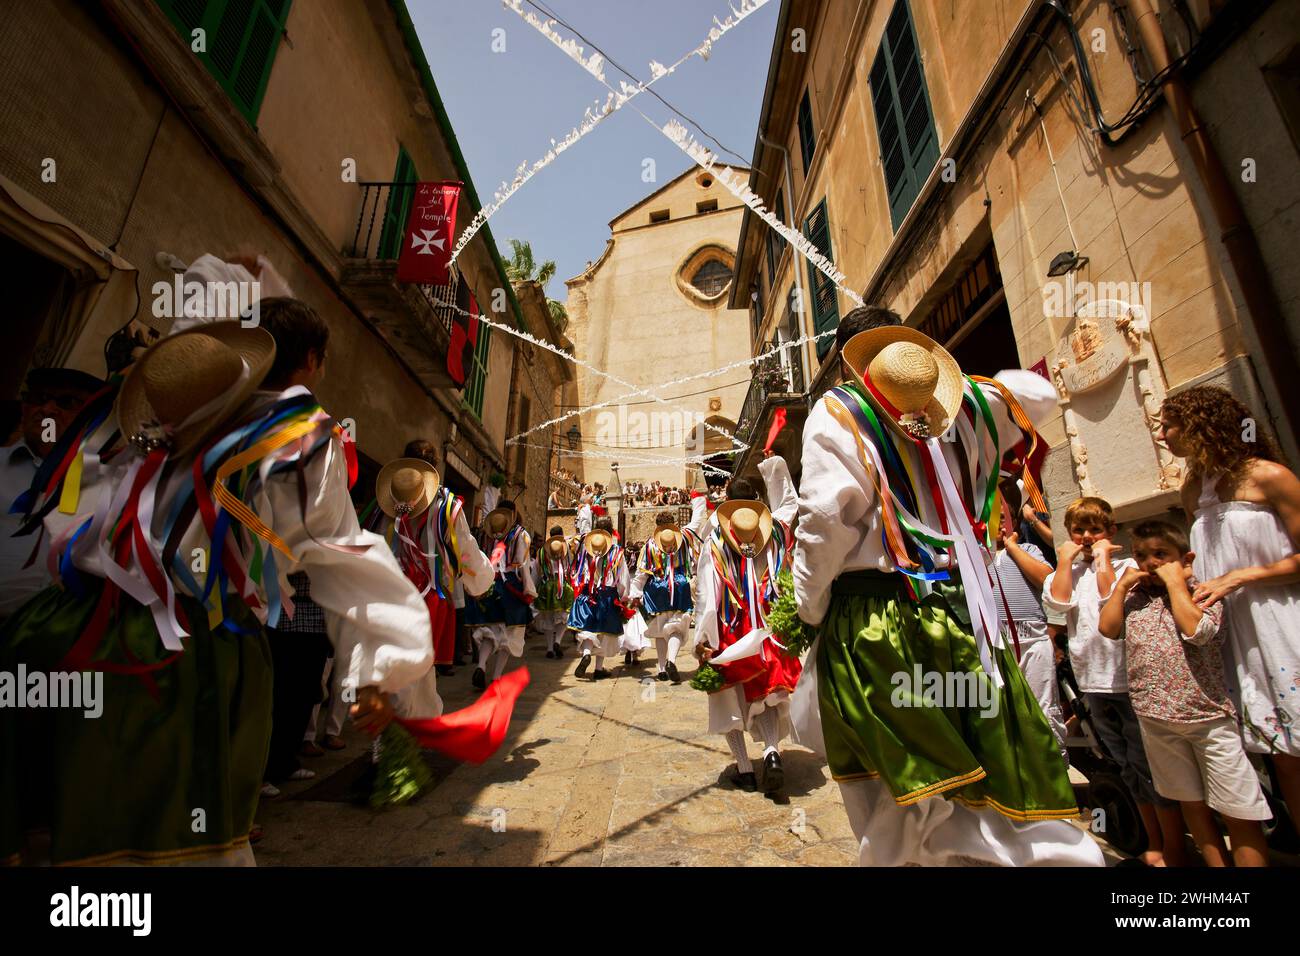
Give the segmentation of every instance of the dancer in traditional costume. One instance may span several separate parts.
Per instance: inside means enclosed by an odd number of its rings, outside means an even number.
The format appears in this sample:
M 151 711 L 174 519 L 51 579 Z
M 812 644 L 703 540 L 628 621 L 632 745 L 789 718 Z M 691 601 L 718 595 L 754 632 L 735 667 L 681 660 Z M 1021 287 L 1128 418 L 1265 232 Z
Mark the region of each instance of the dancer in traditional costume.
M 695 646 L 697 658 L 721 674 L 722 685 L 709 693 L 709 732 L 723 734 L 736 761 L 735 784 L 750 793 L 759 788 L 743 733 L 747 731 L 763 745 L 763 793 L 778 793 L 784 785 L 784 771 L 779 751 L 779 742 L 789 734 L 789 701 L 801 673 L 800 661 L 773 639 L 766 620 L 779 575 L 788 562 L 791 537 L 788 522 L 794 515 L 797 504 L 784 460 L 774 455 L 760 464 L 770 499 L 780 508 L 775 513 L 755 498 L 730 497 L 716 509 L 716 521 L 700 555 L 696 599 Z M 737 478 L 729 486 L 729 494 L 753 494 L 750 482 Z
M 535 561 L 535 578 L 537 582 L 538 596 L 534 606 L 537 615 L 533 623 L 545 641 L 547 659 L 562 659 L 562 639 L 568 627 L 568 616 L 574 600 L 573 588 L 570 581 L 568 547 L 562 528 L 558 525 L 552 527 Z
M 644 545 L 629 597 L 646 622 L 646 637 L 654 642 L 657 658 L 657 680 L 680 681 L 675 659 L 691 627 L 691 612 L 694 606 L 691 585 L 694 568 L 690 545 L 671 512 L 662 512 L 656 518 L 656 532 Z
M 76 672 L 102 679 L 101 712 L 93 720 L 70 708 L 0 709 L 0 860 L 135 864 L 253 864 L 248 841 L 266 759 L 271 717 L 271 659 L 263 627 L 293 613 L 289 571 L 308 571 L 314 600 L 324 609 L 358 728 L 376 733 L 394 717 L 387 695 L 418 681 L 433 663 L 428 612 L 381 538 L 361 531 L 347 489 L 356 464 L 340 430 L 309 391 L 321 374 L 329 328 L 307 306 L 292 299 L 262 299 L 260 329 L 229 321 L 200 324 L 163 339 L 85 407 L 47 461 L 23 506 L 33 530 L 42 519 L 52 542 L 50 562 L 60 581 L 25 604 L 0 633 L 0 671 Z M 48 830 L 48 849 L 35 851 L 26 836 Z
M 377 507 L 392 520 L 392 543 L 403 572 L 419 592 L 428 610 L 434 643 L 435 663 L 449 666 L 455 657 L 455 625 L 454 588 L 459 581 L 471 596 L 481 595 L 494 585 L 494 570 L 476 542 L 463 515 L 463 500 L 442 485 L 437 470 L 423 458 L 398 458 L 383 467 L 376 479 L 375 491 Z M 436 695 L 436 671 L 432 671 L 407 693 Z M 441 701 L 430 699 L 423 710 L 441 713 Z
M 1056 400 L 1051 384 L 1029 372 L 1003 372 L 994 380 L 968 378 L 944 348 L 913 329 L 889 325 L 858 333 L 841 346 L 850 381 L 820 398 L 805 426 L 793 586 L 799 619 L 781 637 L 798 647 L 819 627 L 792 707 L 798 741 L 826 755 L 858 840 L 861 864 L 1102 865 L 1101 851 L 1085 832 L 1064 822 L 1079 812 L 1050 727 L 998 630 L 997 609 L 986 561 L 999 518 L 995 505 L 999 464 L 1014 441 L 1038 442 L 1030 420 L 1049 414 Z M 944 689 L 941 702 L 931 695 L 936 679 Z
M 574 601 L 567 626 L 575 631 L 582 657 L 574 674 L 582 677 L 595 660 L 592 680 L 601 680 L 610 676 L 603 666 L 604 658 L 618 654 L 624 626 L 623 601 L 629 596 L 630 576 L 621 545 L 615 539 L 611 520 L 606 516 L 596 520 L 592 529 L 581 541 L 581 548 L 572 571 Z
M 477 651 L 477 666 L 472 678 L 473 687 L 481 690 L 487 686 L 487 671 L 491 670 L 493 682 L 500 678 L 510 657 L 521 657 L 524 650 L 526 629 L 531 617 L 530 606 L 536 599 L 537 593 L 530 566 L 530 537 L 524 529 L 513 501 L 503 499 L 484 517 L 484 527 L 491 546 L 490 560 L 495 579 L 492 587 L 479 598 L 466 598 L 466 616 Z

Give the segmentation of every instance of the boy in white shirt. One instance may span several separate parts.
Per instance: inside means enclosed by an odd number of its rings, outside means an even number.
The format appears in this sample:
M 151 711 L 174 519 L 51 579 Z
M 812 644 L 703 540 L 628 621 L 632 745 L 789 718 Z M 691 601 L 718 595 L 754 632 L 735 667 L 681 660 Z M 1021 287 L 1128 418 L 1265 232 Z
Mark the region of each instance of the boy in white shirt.
M 1163 866 L 1163 848 L 1168 841 L 1171 854 L 1181 854 L 1183 823 L 1177 803 L 1159 796 L 1155 790 L 1142 740 L 1139 723 L 1129 701 L 1124 643 L 1107 639 L 1098 629 L 1099 613 L 1115 587 L 1117 576 L 1136 566 L 1130 557 L 1114 563 L 1112 556 L 1119 546 L 1112 541 L 1118 530 L 1109 502 L 1092 496 L 1078 498 L 1066 509 L 1065 524 L 1069 539 L 1057 548 L 1057 567 L 1043 582 L 1043 602 L 1045 611 L 1066 614 L 1071 666 L 1085 705 L 1103 745 L 1120 767 L 1122 778 L 1137 803 L 1148 838 L 1148 849 L 1141 857 L 1148 865 Z

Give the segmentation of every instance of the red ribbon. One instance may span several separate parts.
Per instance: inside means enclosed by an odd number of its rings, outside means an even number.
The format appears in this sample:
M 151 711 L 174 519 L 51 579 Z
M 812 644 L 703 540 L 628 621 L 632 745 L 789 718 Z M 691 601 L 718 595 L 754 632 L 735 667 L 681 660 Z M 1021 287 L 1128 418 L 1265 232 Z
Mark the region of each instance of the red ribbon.
M 779 433 L 785 426 L 787 422 L 787 411 L 785 407 L 781 407 L 776 409 L 773 415 L 773 420 L 768 433 L 764 447 L 765 452 L 770 451 Z

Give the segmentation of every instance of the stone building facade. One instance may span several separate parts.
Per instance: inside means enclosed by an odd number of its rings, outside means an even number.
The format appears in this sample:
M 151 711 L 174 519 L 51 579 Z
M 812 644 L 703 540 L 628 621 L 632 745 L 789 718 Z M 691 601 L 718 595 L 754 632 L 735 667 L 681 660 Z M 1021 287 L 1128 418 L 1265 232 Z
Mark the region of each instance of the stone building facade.
M 187 4 L 172 0 L 55 1 L 10 5 L 0 23 L 0 77 L 8 94 L 0 108 L 0 250 L 30 279 L 13 326 L 25 330 L 3 355 L 5 397 L 15 394 L 26 369 L 37 364 L 70 365 L 103 376 L 103 342 L 133 317 L 165 334 L 172 317 L 154 314 L 151 292 L 203 253 L 264 255 L 331 327 L 331 347 L 320 399 L 337 418 L 352 419 L 363 468 L 357 496 L 368 496 L 374 470 L 416 436 L 432 440 L 445 451 L 444 479 L 474 500 L 493 471 L 506 471 L 511 379 L 519 339 L 483 328 L 466 388 L 455 387 L 445 367 L 452 311 L 437 302 L 469 303 L 469 292 L 499 322 L 546 336 L 524 313 L 487 228 L 466 247 L 447 288 L 401 286 L 394 277 L 407 185 L 416 180 L 462 180 L 461 227 L 479 207 L 475 188 L 402 0 L 361 4 L 263 0 L 242 4 Z M 545 396 L 553 393 L 550 365 L 536 373 Z
M 742 207 L 710 174 L 693 167 L 610 221 L 611 236 L 602 255 L 579 275 L 567 280 L 569 329 L 578 357 L 624 381 L 643 388 L 714 369 L 749 354 L 748 314 L 728 302 Z M 580 406 L 612 401 L 611 407 L 580 415 L 581 449 L 591 455 L 581 461 L 586 480 L 613 487 L 612 463 L 620 463 L 620 480 L 658 481 L 667 486 L 694 487 L 704 484 L 699 467 L 655 464 L 653 460 L 703 455 L 732 446 L 728 434 L 735 429 L 748 377 L 744 368 L 696 379 L 661 390 L 667 406 L 637 395 L 617 402 L 629 389 L 580 367 L 576 379 L 576 398 Z M 701 420 L 719 430 L 697 430 Z
M 751 182 L 767 204 L 829 254 L 864 300 L 889 307 L 951 349 L 967 372 L 990 374 L 1007 367 L 1036 368 L 1058 387 L 1060 410 L 1041 430 L 1051 446 L 1043 477 L 1056 519 L 1081 492 L 1106 496 L 1126 521 L 1176 507 L 1183 466 L 1153 439 L 1163 396 L 1206 380 L 1227 384 L 1277 436 L 1295 464 L 1295 369 L 1300 321 L 1300 272 L 1290 260 L 1300 196 L 1300 113 L 1295 92 L 1299 3 L 1107 2 L 896 0 L 784 0 L 774 41 Z M 853 303 L 809 268 L 762 221 L 747 213 L 741 231 L 732 306 L 750 300 L 754 350 L 783 328 L 791 336 L 832 331 Z M 810 386 L 798 396 L 762 394 L 747 401 L 765 423 L 782 404 L 801 415 L 839 373 L 834 340 L 828 336 L 798 357 Z M 1187 90 L 1209 139 L 1202 143 L 1164 96 L 1176 84 Z M 797 455 L 798 429 L 783 438 L 783 450 Z M 751 451 L 738 466 L 752 474 L 758 459 Z M 1253 260 L 1242 243 L 1251 234 L 1258 244 Z M 1159 61 L 1176 64 L 1152 84 Z

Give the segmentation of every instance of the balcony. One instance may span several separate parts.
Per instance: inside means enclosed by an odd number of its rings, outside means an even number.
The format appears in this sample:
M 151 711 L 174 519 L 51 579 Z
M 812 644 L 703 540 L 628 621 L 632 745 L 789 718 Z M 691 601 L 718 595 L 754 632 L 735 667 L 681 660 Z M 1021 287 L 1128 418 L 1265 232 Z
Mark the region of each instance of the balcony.
M 750 386 L 741 409 L 736 437 L 751 448 L 737 455 L 732 474 L 756 473 L 757 464 L 762 458 L 762 448 L 777 408 L 785 408 L 787 425 L 778 437 L 773 450 L 785 457 L 796 477 L 799 470 L 799 441 L 809 408 L 800 352 L 799 348 L 787 347 L 784 351 L 756 364 Z M 774 341 L 763 344 L 759 352 L 767 352 L 781 344 Z
M 465 297 L 459 288 L 459 278 L 454 267 L 448 286 L 418 285 L 396 282 L 396 271 L 405 215 L 415 183 L 362 182 L 359 212 L 351 244 L 346 248 L 339 281 L 350 298 L 361 308 L 384 340 L 395 350 L 410 370 L 430 390 L 456 387 L 447 370 L 447 354 L 454 309 L 439 302 L 455 303 Z

